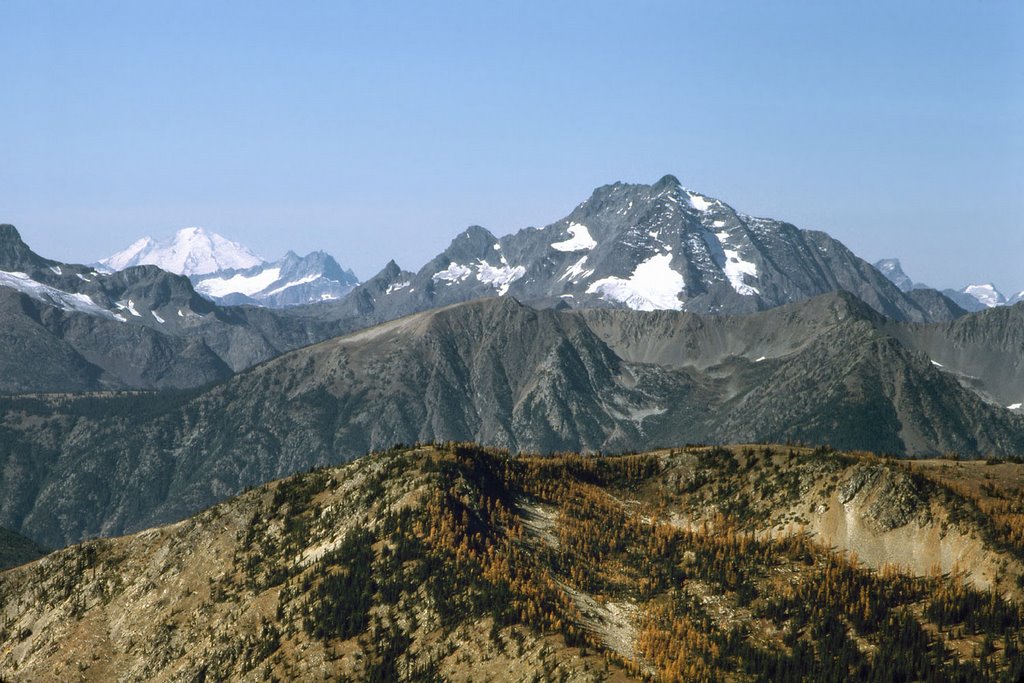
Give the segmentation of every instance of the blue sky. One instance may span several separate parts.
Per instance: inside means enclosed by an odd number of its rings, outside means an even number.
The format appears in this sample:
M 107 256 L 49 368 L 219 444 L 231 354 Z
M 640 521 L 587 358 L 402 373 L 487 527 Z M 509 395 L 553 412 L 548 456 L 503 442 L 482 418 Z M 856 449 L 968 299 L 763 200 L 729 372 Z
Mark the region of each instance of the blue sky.
M 619 180 L 651 183 L 666 173 L 743 211 L 830 232 L 868 260 L 898 255 L 913 279 L 943 286 L 991 280 L 1008 292 L 1024 289 L 1024 6 L 1017 2 L 951 3 L 687 2 L 468 2 L 462 3 L 0 2 L 0 221 L 15 223 L 36 251 L 63 260 L 91 262 L 144 235 L 167 236 L 180 226 L 201 225 L 247 244 L 266 257 L 323 248 L 367 278 L 392 258 L 415 270 L 470 224 L 481 224 L 499 235 L 562 218 L 596 186 Z

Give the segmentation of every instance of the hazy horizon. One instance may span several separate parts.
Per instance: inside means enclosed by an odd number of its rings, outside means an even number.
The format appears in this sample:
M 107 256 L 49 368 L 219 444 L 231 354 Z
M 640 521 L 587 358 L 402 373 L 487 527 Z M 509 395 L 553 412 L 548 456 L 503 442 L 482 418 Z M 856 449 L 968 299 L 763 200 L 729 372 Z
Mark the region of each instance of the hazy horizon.
M 498 236 L 562 218 L 599 186 L 617 181 L 651 183 L 671 172 L 687 187 L 721 199 L 741 211 L 828 232 L 868 261 L 896 256 L 912 279 L 940 288 L 992 281 L 1007 295 L 1024 289 L 1024 154 L 1024 8 L 1013 3 L 967 6 L 951 3 L 860 4 L 842 9 L 801 2 L 782 5 L 664 3 L 559 5 L 475 4 L 360 6 L 178 3 L 134 5 L 31 2 L 0 5 L 0 21 L 8 30 L 0 49 L 8 104 L 0 112 L 4 161 L 0 175 L 0 222 L 14 223 L 36 252 L 61 260 L 91 263 L 147 235 L 163 239 L 182 227 L 199 225 L 245 244 L 267 259 L 323 248 L 365 280 L 392 259 L 415 271 L 469 224 L 483 225 Z

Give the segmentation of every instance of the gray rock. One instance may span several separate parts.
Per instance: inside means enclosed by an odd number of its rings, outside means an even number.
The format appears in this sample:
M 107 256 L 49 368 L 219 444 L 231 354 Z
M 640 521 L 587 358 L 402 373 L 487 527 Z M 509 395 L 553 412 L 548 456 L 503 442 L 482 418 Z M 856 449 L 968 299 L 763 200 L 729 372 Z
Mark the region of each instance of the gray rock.
M 96 534 L 115 534 L 176 520 L 249 486 L 317 465 L 341 462 L 396 443 L 469 440 L 526 451 L 627 451 L 700 442 L 800 442 L 899 454 L 1010 454 L 1024 452 L 1024 417 L 989 404 L 902 340 L 925 328 L 891 321 L 848 293 L 834 293 L 749 316 L 709 316 L 666 311 L 532 309 L 508 297 L 487 299 L 417 314 L 285 354 L 202 391 L 122 397 L 9 398 L 0 401 L 0 524 L 53 546 Z M 404 276 L 394 267 L 383 278 Z

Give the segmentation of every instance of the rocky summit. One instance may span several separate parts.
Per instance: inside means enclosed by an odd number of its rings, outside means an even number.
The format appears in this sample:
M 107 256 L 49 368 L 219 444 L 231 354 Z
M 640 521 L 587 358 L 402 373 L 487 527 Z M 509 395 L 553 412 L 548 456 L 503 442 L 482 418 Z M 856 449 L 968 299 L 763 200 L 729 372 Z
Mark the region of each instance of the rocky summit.
M 951 319 L 963 311 L 942 302 L 942 295 L 905 293 L 874 268 L 824 232 L 802 230 L 786 222 L 741 214 L 722 201 L 684 187 L 671 175 L 651 185 L 618 183 L 598 188 L 566 217 L 543 228 L 529 228 L 499 239 L 482 227 L 472 226 L 456 237 L 448 248 L 415 273 L 383 272 L 384 284 L 366 283 L 371 291 L 353 304 L 386 316 L 487 296 L 512 296 L 535 305 L 626 308 L 634 310 L 681 310 L 704 313 L 750 313 L 840 290 L 852 292 L 876 310 L 897 320 L 923 322 Z

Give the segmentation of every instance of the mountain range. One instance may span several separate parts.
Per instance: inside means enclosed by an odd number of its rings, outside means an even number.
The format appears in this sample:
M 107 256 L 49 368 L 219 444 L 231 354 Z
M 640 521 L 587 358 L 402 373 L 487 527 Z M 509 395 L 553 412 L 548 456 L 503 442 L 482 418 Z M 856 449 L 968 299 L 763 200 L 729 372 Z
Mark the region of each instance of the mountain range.
M 416 273 L 404 271 L 393 263 L 332 306 L 338 315 L 369 314 L 377 321 L 484 296 L 511 296 L 535 306 L 606 307 L 639 310 L 681 310 L 700 313 L 751 313 L 841 289 L 852 292 L 879 312 L 898 320 L 923 322 L 951 320 L 964 311 L 934 290 L 901 291 L 881 273 L 823 232 L 801 230 L 787 223 L 740 214 L 723 202 L 685 188 L 671 175 L 652 185 L 616 183 L 598 188 L 568 216 L 543 228 L 530 228 L 499 238 L 480 226 L 469 227 Z
M 547 452 L 574 449 L 616 452 L 684 443 L 803 442 L 905 455 L 956 453 L 972 457 L 1024 453 L 1021 385 L 1000 368 L 1024 369 L 1024 313 L 1019 306 L 929 326 L 886 319 L 849 293 L 834 293 L 746 316 L 709 316 L 671 311 L 533 309 L 509 297 L 489 298 L 421 313 L 284 354 L 207 389 L 176 394 L 11 398 L 0 401 L 0 524 L 53 548 L 97 534 L 115 535 L 178 519 L 252 485 L 317 465 L 335 464 L 396 443 L 473 440 L 514 450 Z M 966 353 L 964 340 L 987 339 L 990 345 Z
M 200 295 L 190 279 L 152 266 L 132 266 L 112 274 L 43 258 L 28 248 L 11 225 L 0 228 L 0 319 L 4 345 L 0 390 L 8 393 L 178 389 L 157 394 L 40 396 L 5 400 L 1 414 L 0 525 L 52 547 L 93 535 L 121 533 L 180 518 L 242 489 L 316 464 L 336 463 L 399 442 L 471 440 L 515 450 L 617 451 L 692 442 L 799 441 L 907 455 L 957 452 L 967 456 L 1010 455 L 1024 450 L 1020 388 L 1024 375 L 1024 309 L 1013 305 L 970 315 L 935 290 L 901 288 L 827 235 L 741 214 L 667 176 L 653 185 L 604 185 L 562 221 L 499 238 L 472 226 L 415 274 L 391 264 L 339 300 L 279 308 L 219 305 Z M 259 278 L 255 270 L 221 270 L 240 280 Z M 195 272 L 211 261 L 185 258 Z
M 480 680 L 901 680 L 1015 681 L 1024 676 L 1024 465 L 1024 301 L 1012 304 L 990 286 L 943 292 L 914 284 L 894 258 L 871 266 L 826 234 L 741 213 L 666 176 L 652 185 L 617 183 L 601 187 L 559 222 L 500 237 L 473 225 L 415 273 L 392 262 L 364 283 L 321 251 L 268 263 L 243 246 L 196 227 L 161 243 L 148 238 L 95 266 L 57 262 L 34 253 L 10 224 L 0 228 L 0 570 L 0 623 L 0 680 Z
M 357 278 L 320 251 L 301 259 L 292 254 L 275 263 L 265 263 L 246 247 L 199 228 L 182 229 L 172 239 L 158 243 L 148 237 L 100 263 L 110 267 L 151 263 L 175 273 L 188 275 L 200 293 L 221 304 L 252 304 L 276 307 L 341 300 L 350 292 L 361 294 L 355 302 L 337 306 L 344 314 L 374 312 L 376 321 L 479 297 L 510 295 L 539 306 L 620 307 L 636 310 L 681 310 L 710 313 L 744 313 L 765 309 L 841 289 L 850 290 L 880 312 L 900 320 L 927 322 L 955 318 L 961 310 L 931 290 L 900 289 L 826 233 L 801 230 L 784 222 L 741 214 L 721 200 L 684 188 L 674 176 L 666 176 L 653 185 L 617 183 L 598 188 L 568 216 L 541 229 L 528 228 L 499 239 L 481 226 L 472 226 L 456 237 L 447 249 L 413 274 L 391 263 L 359 292 Z
M 999 306 L 1012 305 L 1024 301 L 1024 290 L 1009 297 L 1006 296 L 990 283 L 985 284 L 970 284 L 958 290 L 954 289 L 943 289 L 941 293 L 966 311 L 976 312 Z M 929 289 L 927 285 L 916 283 L 904 272 L 899 259 L 892 258 L 880 260 L 874 264 L 876 268 L 885 275 L 904 292 L 911 292 L 917 289 Z
M 964 311 L 934 290 L 916 289 L 906 293 L 826 234 L 801 230 L 784 223 L 739 214 L 720 201 L 685 189 L 670 175 L 653 185 L 615 184 L 599 188 L 569 216 L 543 229 L 530 228 L 499 239 L 481 227 L 470 227 L 415 274 L 390 264 L 364 284 L 321 251 L 302 258 L 290 253 L 277 263 L 264 263 L 248 249 L 200 229 L 187 228 L 165 243 L 145 239 L 105 263 L 126 268 L 113 272 L 46 259 L 32 252 L 11 225 L 0 230 L 0 310 L 8 352 L 0 361 L 0 391 L 17 392 L 193 387 L 217 380 L 292 348 L 421 311 L 482 297 L 513 296 L 536 307 L 596 307 L 677 310 L 710 313 L 747 313 L 837 290 L 850 290 L 880 313 L 905 321 L 949 321 Z M 187 278 L 150 265 L 132 265 L 149 259 L 188 274 Z M 40 373 L 30 360 L 45 357 Z
M 14 226 L 0 224 L 0 339 L 4 351 L 0 359 L 0 393 L 103 390 L 133 388 L 178 388 L 204 385 L 291 349 L 337 334 L 338 325 L 300 315 L 252 307 L 222 307 L 197 294 L 189 280 L 152 266 L 134 266 L 112 273 L 102 273 L 90 266 L 61 263 L 36 255 L 22 240 Z
M 243 245 L 201 228 L 193 227 L 180 230 L 167 240 L 157 241 L 150 237 L 143 238 L 122 251 L 100 261 L 98 266 L 110 272 L 141 265 L 155 265 L 168 272 L 188 276 L 198 292 L 211 300 L 224 305 L 247 304 L 277 308 L 342 298 L 359 282 L 351 270 L 345 270 L 327 253 L 318 250 L 302 258 L 291 251 L 276 262 L 267 262 Z

